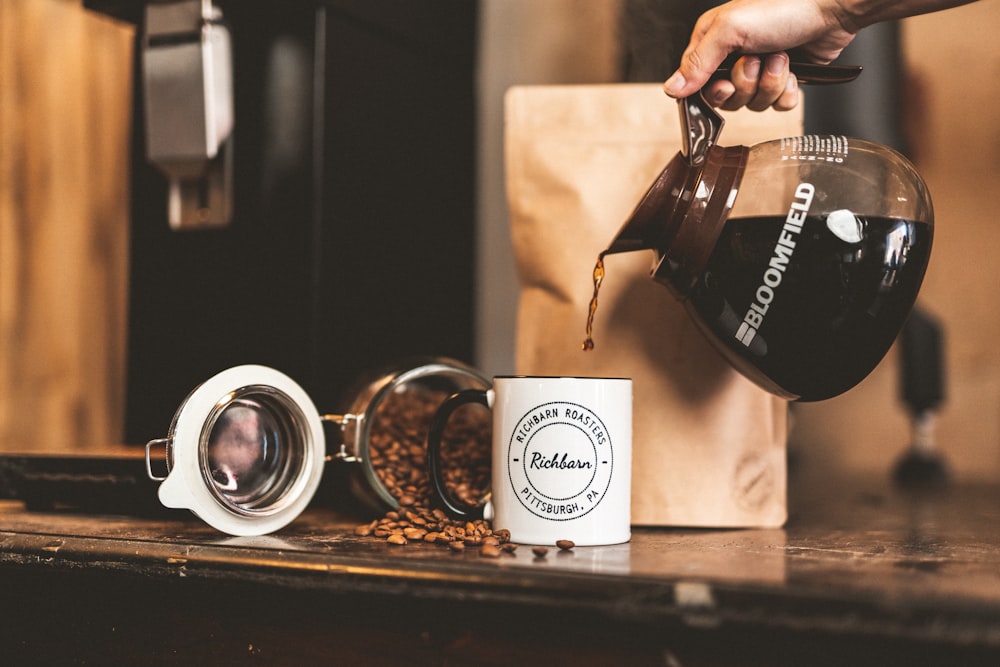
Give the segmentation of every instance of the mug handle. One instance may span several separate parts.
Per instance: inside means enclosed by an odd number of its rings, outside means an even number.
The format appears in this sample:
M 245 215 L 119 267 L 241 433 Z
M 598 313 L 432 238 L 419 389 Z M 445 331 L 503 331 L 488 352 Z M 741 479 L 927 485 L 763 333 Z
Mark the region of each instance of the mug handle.
M 473 506 L 455 502 L 448 492 L 442 472 L 441 457 L 441 445 L 446 427 L 451 416 L 458 408 L 471 403 L 477 403 L 489 408 L 487 390 L 477 389 L 466 389 L 451 395 L 443 402 L 434 415 L 427 436 L 427 464 L 429 476 L 436 495 L 451 518 L 471 520 L 484 518 L 484 505 Z

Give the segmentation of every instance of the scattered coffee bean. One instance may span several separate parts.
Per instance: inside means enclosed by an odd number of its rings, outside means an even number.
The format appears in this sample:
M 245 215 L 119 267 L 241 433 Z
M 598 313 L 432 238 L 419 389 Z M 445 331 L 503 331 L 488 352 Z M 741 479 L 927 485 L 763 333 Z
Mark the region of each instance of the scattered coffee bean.
M 536 558 L 545 558 L 548 552 L 548 548 L 544 546 L 532 546 L 532 552 Z
M 556 546 L 560 549 L 566 551 L 573 549 L 575 547 L 575 543 L 570 540 L 556 540 Z
M 404 545 L 408 544 L 408 540 L 403 535 L 399 534 L 390 534 L 385 540 L 390 544 L 397 545 Z
M 487 544 L 482 546 L 480 550 L 480 556 L 487 557 L 496 558 L 500 556 L 502 552 L 498 546 L 492 545 Z
M 377 521 L 372 521 L 371 523 L 358 526 L 354 529 L 354 534 L 358 536 L 365 537 L 371 535 L 377 524 Z
M 423 540 L 423 539 L 427 533 L 426 529 L 411 527 L 407 527 L 403 529 L 403 535 L 409 540 Z

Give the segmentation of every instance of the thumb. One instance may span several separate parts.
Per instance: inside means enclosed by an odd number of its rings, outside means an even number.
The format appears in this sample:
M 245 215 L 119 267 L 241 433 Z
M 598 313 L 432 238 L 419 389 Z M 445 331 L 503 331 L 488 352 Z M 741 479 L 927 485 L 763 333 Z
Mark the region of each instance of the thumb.
M 712 21 L 707 14 L 699 22 L 692 35 L 691 41 L 682 56 L 679 68 L 668 78 L 663 87 L 666 94 L 675 98 L 686 97 L 700 90 L 735 47 L 730 47 L 720 38 L 719 31 L 710 30 Z
M 666 81 L 663 86 L 665 94 L 673 98 L 683 98 L 695 93 L 707 84 L 711 76 L 729 54 L 725 50 L 705 56 L 700 51 L 688 49 L 685 53 L 680 66 Z

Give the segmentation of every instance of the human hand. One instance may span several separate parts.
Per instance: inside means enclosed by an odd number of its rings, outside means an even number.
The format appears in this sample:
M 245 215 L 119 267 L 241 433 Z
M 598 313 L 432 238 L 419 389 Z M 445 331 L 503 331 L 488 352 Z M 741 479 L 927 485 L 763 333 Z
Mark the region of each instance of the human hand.
M 758 111 L 771 107 L 783 111 L 798 105 L 798 80 L 790 73 L 788 51 L 794 49 L 796 54 L 812 62 L 825 64 L 834 60 L 853 39 L 857 30 L 838 14 L 838 3 L 824 0 L 732 0 L 704 13 L 697 22 L 679 68 L 664 84 L 664 91 L 672 97 L 683 98 L 701 89 L 710 104 L 728 110 L 745 107 Z M 741 56 L 733 66 L 730 79 L 708 80 L 721 63 L 732 53 L 757 54 Z
M 789 110 L 797 106 L 799 98 L 797 77 L 790 71 L 789 55 L 783 51 L 762 56 L 754 55 L 745 55 L 736 60 L 729 73 L 729 78 L 714 77 L 702 88 L 707 101 L 714 106 L 727 110 L 736 110 L 744 106 L 755 111 L 762 111 L 770 107 L 780 110 Z

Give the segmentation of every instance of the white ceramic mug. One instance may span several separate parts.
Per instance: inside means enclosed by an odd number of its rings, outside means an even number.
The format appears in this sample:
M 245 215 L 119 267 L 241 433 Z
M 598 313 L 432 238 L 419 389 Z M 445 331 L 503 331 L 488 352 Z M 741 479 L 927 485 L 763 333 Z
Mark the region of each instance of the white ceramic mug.
M 491 389 L 471 389 L 454 394 L 438 409 L 428 437 L 428 459 L 431 478 L 438 495 L 452 517 L 484 517 L 492 520 L 495 529 L 509 529 L 512 541 L 526 544 L 553 545 L 559 540 L 570 540 L 579 546 L 619 544 L 630 540 L 630 504 L 632 428 L 632 380 L 623 378 L 503 376 L 494 378 Z M 471 508 L 455 501 L 449 496 L 441 469 L 440 442 L 450 414 L 466 403 L 482 403 L 493 411 L 491 495 L 484 505 Z

